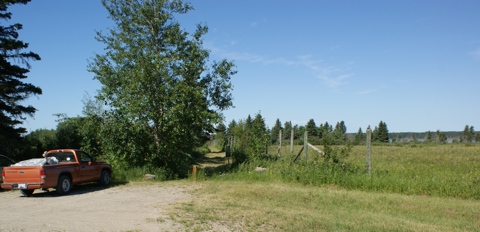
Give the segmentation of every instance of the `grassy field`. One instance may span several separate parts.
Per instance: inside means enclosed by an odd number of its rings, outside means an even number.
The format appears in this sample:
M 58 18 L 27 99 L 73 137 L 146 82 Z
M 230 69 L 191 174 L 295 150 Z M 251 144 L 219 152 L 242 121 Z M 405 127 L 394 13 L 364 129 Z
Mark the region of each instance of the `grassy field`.
M 293 155 L 283 148 L 281 158 L 276 158 L 277 147 L 270 147 L 270 159 L 260 159 L 229 169 L 223 152 L 215 151 L 196 161 L 199 169 L 196 177 L 174 182 L 182 184 L 195 186 L 192 191 L 195 197 L 185 202 L 172 206 L 170 218 L 184 225 L 192 231 L 207 231 L 218 227 L 233 231 L 480 231 L 480 146 L 459 144 L 451 145 L 428 145 L 417 144 L 400 146 L 372 146 L 372 175 L 365 172 L 365 146 L 355 146 L 349 150 L 344 147 L 333 147 L 332 154 L 337 154 L 339 162 L 325 161 L 323 157 L 309 149 L 308 158 L 301 156 L 296 162 L 292 162 Z M 256 172 L 255 167 L 265 167 L 266 171 Z M 294 153 L 298 152 L 302 146 L 295 146 Z M 316 146 L 323 150 L 323 146 Z
M 347 189 L 380 192 L 400 193 L 410 195 L 422 195 L 480 200 L 480 146 L 460 144 L 452 145 L 424 145 L 419 144 L 406 146 L 372 146 L 372 176 L 366 173 L 365 156 L 366 150 L 365 146 L 354 146 L 350 152 L 346 152 L 344 147 L 333 147 L 334 153 L 338 154 L 341 166 L 330 163 L 325 163 L 319 154 L 309 148 L 307 160 L 302 154 L 296 162 L 292 164 L 293 155 L 288 153 L 289 149 L 282 149 L 282 155 L 278 161 L 269 161 L 261 160 L 244 165 L 235 170 L 231 178 L 238 180 L 248 180 L 258 178 L 249 172 L 257 166 L 268 167 L 268 174 L 266 178 L 272 181 L 296 182 L 314 186 L 324 186 L 333 185 Z M 277 147 L 271 147 L 269 153 L 276 157 Z M 302 146 L 295 146 L 294 152 L 296 155 Z M 323 150 L 323 146 L 316 146 Z M 348 157 L 343 153 L 348 153 Z
M 193 231 L 209 230 L 213 224 L 220 223 L 230 230 L 247 231 L 480 231 L 480 150 L 480 146 L 459 144 L 453 145 L 425 145 L 418 144 L 401 146 L 372 146 L 372 175 L 368 175 L 365 170 L 365 146 L 356 146 L 347 152 L 343 147 L 334 147 L 332 151 L 340 156 L 341 165 L 326 165 L 322 157 L 310 149 L 306 161 L 303 155 L 294 163 L 290 161 L 294 158 L 287 148 L 281 148 L 282 154 L 279 159 L 262 159 L 238 167 L 226 173 L 219 171 L 211 177 L 205 177 L 201 171 L 193 183 L 201 183 L 203 187 L 196 190 L 197 199 L 178 205 L 171 217 L 191 227 Z M 276 157 L 278 148 L 273 146 L 269 150 L 270 157 Z M 222 164 L 218 152 L 215 156 L 217 166 Z M 267 171 L 259 172 L 254 171 L 256 167 L 265 167 Z M 302 146 L 295 146 L 294 153 L 298 153 Z M 323 150 L 323 146 L 316 146 Z
M 306 186 L 301 184 L 265 181 L 225 181 L 219 178 L 202 181 L 197 180 L 189 183 L 203 186 L 194 190 L 195 198 L 183 203 L 175 205 L 170 218 L 184 225 L 192 231 L 207 231 L 219 225 L 226 230 L 235 231 L 480 231 L 480 202 L 473 200 L 468 200 L 423 196 L 411 196 L 399 194 L 383 193 L 376 193 L 354 190 L 345 190 L 333 186 L 323 187 Z M 269 175 L 265 173 L 260 175 Z

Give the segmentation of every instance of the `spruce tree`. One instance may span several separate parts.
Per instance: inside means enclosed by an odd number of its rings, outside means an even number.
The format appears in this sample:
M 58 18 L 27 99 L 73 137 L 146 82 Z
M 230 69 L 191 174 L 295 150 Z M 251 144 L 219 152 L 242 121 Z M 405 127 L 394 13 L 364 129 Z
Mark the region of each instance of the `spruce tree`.
M 318 135 L 317 130 L 316 123 L 315 125 L 314 119 L 310 119 L 307 123 L 306 125 L 306 129 L 308 133 L 309 138 L 311 136 L 317 137 L 316 136 Z
M 40 60 L 40 56 L 30 51 L 24 53 L 23 50 L 28 48 L 28 44 L 18 39 L 19 36 L 18 31 L 22 29 L 22 24 L 15 23 L 11 25 L 0 25 L 0 126 L 0 153 L 11 154 L 19 153 L 18 148 L 23 139 L 22 135 L 26 133 L 26 129 L 20 126 L 27 116 L 33 117 L 36 110 L 33 106 L 25 106 L 20 104 L 30 96 L 42 94 L 42 89 L 29 83 L 22 82 L 27 78 L 27 74 L 31 67 L 29 61 L 31 60 L 35 61 Z M 0 2 L 0 19 L 6 21 L 11 19 L 12 13 L 7 11 L 8 7 L 15 4 L 26 4 L 31 0 L 10 0 Z
M 365 142 L 366 136 L 362 131 L 361 127 L 360 127 L 357 132 L 354 138 L 354 144 L 361 144 Z
M 277 119 L 274 126 L 272 127 L 270 136 L 271 142 L 271 144 L 276 144 L 278 142 L 279 132 L 282 128 L 280 120 L 277 117 Z

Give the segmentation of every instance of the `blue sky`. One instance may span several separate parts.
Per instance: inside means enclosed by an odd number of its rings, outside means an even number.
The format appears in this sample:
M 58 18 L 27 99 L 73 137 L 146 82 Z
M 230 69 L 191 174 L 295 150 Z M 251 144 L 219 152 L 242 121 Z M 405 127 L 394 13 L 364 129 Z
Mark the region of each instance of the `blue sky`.
M 207 23 L 210 32 L 204 37 L 204 46 L 211 50 L 210 61 L 226 58 L 235 62 L 238 74 L 232 77 L 235 107 L 224 112 L 227 125 L 232 119 L 239 120 L 260 112 L 270 128 L 278 117 L 282 123 L 291 120 L 293 124 L 304 125 L 312 117 L 318 125 L 327 121 L 331 124 L 344 120 L 349 132 L 356 132 L 360 126 L 364 132 L 368 125 L 375 126 L 382 120 L 386 123 L 390 132 L 461 131 L 468 124 L 480 130 L 480 13 L 480 1 L 405 0 L 399 1 L 345 1 L 221 0 L 196 0 L 191 2 L 195 10 L 177 17 L 183 28 L 193 33 L 196 23 Z M 72 117 L 82 114 L 84 93 L 94 96 L 100 85 L 87 70 L 88 59 L 103 51 L 104 45 L 94 39 L 95 31 L 104 31 L 114 25 L 100 1 L 34 0 L 26 5 L 13 6 L 8 9 L 13 13 L 11 21 L 1 23 L 20 23 L 24 26 L 19 38 L 30 44 L 29 49 L 42 57 L 41 61 L 33 62 L 27 81 L 41 87 L 44 94 L 25 101 L 38 109 L 34 118 L 30 118 L 23 124 L 29 131 L 42 128 L 51 129 L 56 128 L 55 113 L 65 113 Z

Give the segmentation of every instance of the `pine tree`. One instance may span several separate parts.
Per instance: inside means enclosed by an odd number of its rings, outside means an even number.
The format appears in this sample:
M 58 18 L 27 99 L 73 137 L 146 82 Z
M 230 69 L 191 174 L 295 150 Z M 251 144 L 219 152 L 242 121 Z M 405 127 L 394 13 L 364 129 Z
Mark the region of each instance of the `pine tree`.
M 470 136 L 469 126 L 467 124 L 464 128 L 462 135 L 460 138 L 460 142 L 470 143 L 469 142 L 471 141 Z
M 431 131 L 427 131 L 424 139 L 424 143 L 430 143 L 432 139 L 432 135 Z
M 361 144 L 365 142 L 366 136 L 362 131 L 361 127 L 360 127 L 357 132 L 354 138 L 354 144 Z
M 472 126 L 470 126 L 469 131 L 469 135 L 468 133 L 469 137 L 469 142 L 473 142 L 473 141 L 475 138 L 475 134 L 474 127 Z
M 284 128 L 283 133 L 285 139 L 290 138 L 291 134 L 292 126 L 291 121 L 286 121 L 284 124 Z
M 346 133 L 347 129 L 345 125 L 344 121 L 340 121 L 342 122 L 337 122 L 337 123 L 333 132 L 334 139 L 336 144 L 344 144 L 346 141 Z
M 43 94 L 40 88 L 29 83 L 24 83 L 23 80 L 27 78 L 27 74 L 31 67 L 29 61 L 31 60 L 36 61 L 40 60 L 40 56 L 32 52 L 23 52 L 21 51 L 28 48 L 28 44 L 18 39 L 19 36 L 18 31 L 22 29 L 22 25 L 18 23 L 6 26 L 0 25 L 0 47 L 1 51 L 0 56 L 0 153 L 15 154 L 20 152 L 18 148 L 23 140 L 22 135 L 26 133 L 26 129 L 20 126 L 27 116 L 33 117 L 36 110 L 33 106 L 28 106 L 20 105 L 23 101 L 31 96 Z M 27 4 L 31 0 L 11 0 L 0 3 L 0 19 L 6 21 L 11 19 L 12 14 L 7 11 L 8 7 L 15 4 Z
M 388 143 L 389 141 L 389 135 L 387 126 L 385 122 L 381 121 L 380 122 L 377 129 L 377 126 L 374 131 L 374 133 L 375 141 L 379 142 Z
M 282 125 L 279 119 L 277 117 L 277 119 L 274 126 L 272 127 L 270 136 L 271 144 L 275 144 L 278 143 L 279 131 L 282 130 Z
M 309 138 L 310 136 L 315 137 L 318 135 L 317 130 L 316 123 L 315 125 L 314 119 L 310 119 L 307 123 L 306 125 L 306 129 L 308 133 Z
M 264 154 L 266 144 L 268 139 L 267 138 L 267 131 L 264 118 L 261 116 L 260 112 L 256 114 L 256 115 L 252 122 L 251 133 L 251 137 L 249 143 L 249 153 L 253 156 L 257 156 L 261 154 Z

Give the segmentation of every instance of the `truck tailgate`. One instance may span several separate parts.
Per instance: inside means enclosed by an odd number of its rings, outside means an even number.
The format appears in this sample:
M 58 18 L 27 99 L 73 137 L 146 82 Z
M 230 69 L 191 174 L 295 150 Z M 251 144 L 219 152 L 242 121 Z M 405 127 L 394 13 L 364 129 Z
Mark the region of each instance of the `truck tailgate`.
M 4 172 L 5 176 L 4 175 L 3 183 L 7 184 L 20 183 L 41 183 L 43 182 L 43 178 L 41 176 L 41 172 L 43 171 L 43 167 L 41 166 L 10 166 L 12 167 L 8 167 L 4 168 Z

